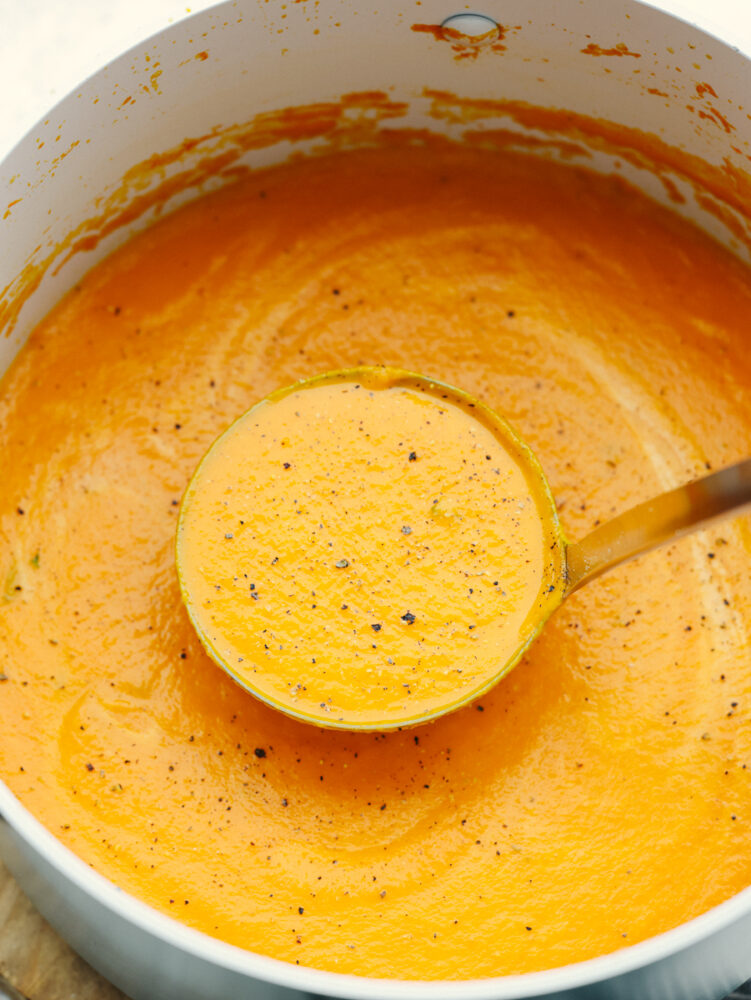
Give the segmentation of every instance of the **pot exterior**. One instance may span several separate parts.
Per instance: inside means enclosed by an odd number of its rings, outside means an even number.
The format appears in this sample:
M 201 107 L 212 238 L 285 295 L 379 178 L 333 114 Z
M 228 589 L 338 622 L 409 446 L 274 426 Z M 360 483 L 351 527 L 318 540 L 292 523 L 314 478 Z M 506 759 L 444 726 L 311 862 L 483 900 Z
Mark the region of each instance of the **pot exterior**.
M 213 997 L 237 1000 L 251 996 L 256 1000 L 304 1000 L 307 994 L 282 986 L 261 981 L 219 966 L 167 944 L 108 907 L 98 905 L 85 890 L 71 883 L 64 873 L 52 866 L 5 822 L 0 821 L 0 854 L 25 891 L 49 921 L 88 962 L 134 1000 L 206 1000 Z
M 95 968 L 134 1000 L 304 1000 L 325 996 L 373 1000 L 542 1000 L 720 1000 L 749 975 L 751 964 L 751 895 L 729 901 L 732 912 L 717 920 L 720 908 L 694 922 L 694 933 L 676 949 L 659 946 L 669 935 L 601 959 L 539 974 L 460 983 L 412 983 L 361 979 L 301 969 L 234 949 L 178 925 L 114 888 L 58 843 L 22 807 L 9 823 L 8 795 L 0 790 L 0 855 L 36 906 L 56 929 Z M 624 962 L 627 952 L 637 953 L 635 960 Z
M 266 165 L 315 147 L 321 137 L 241 146 L 231 126 L 284 107 L 338 101 L 342 94 L 383 92 L 398 110 L 388 127 L 427 127 L 459 138 L 464 125 L 447 95 L 557 107 L 661 136 L 666 143 L 713 165 L 748 166 L 743 149 L 751 139 L 751 122 L 744 113 L 733 126 L 732 144 L 722 118 L 695 114 L 702 99 L 691 73 L 675 73 L 678 62 L 711 59 L 713 88 L 742 105 L 751 86 L 751 62 L 740 52 L 669 16 L 630 0 L 490 0 L 482 10 L 506 28 L 502 54 L 482 50 L 471 60 L 412 21 L 437 16 L 437 6 L 409 7 L 400 0 L 383 0 L 378 10 L 358 10 L 351 0 L 321 0 L 320 5 L 290 4 L 283 20 L 280 5 L 244 0 L 224 3 L 166 29 L 100 71 L 59 104 L 0 164 L 3 248 L 0 283 L 0 373 L 6 369 L 36 323 L 84 272 L 156 217 L 156 203 L 164 211 L 232 179 L 232 171 L 213 176 L 196 168 L 208 158 L 230 151 L 232 167 Z M 684 926 L 652 940 L 580 965 L 525 976 L 457 983 L 407 983 L 362 979 L 297 968 L 224 945 L 147 908 L 98 876 L 44 830 L 0 782 L 0 855 L 44 915 L 92 965 L 136 1000 L 211 999 L 301 1000 L 307 994 L 391 1000 L 520 1000 L 524 997 L 718 1000 L 751 975 L 751 889 Z M 642 164 L 620 163 L 621 173 L 652 196 L 691 217 L 738 253 L 748 255 L 743 218 L 723 219 L 705 209 L 686 188 L 684 202 L 671 201 L 670 189 Z M 587 164 L 610 171 L 618 154 L 600 149 Z M 637 58 L 612 58 L 592 50 L 592 39 L 617 50 Z M 525 132 L 522 119 L 506 120 L 500 112 L 486 122 Z M 107 226 L 100 205 L 121 219 L 117 226 Z M 654 70 L 649 89 L 634 68 Z M 459 11 L 443 3 L 440 20 Z M 144 194 L 163 192 L 151 206 Z

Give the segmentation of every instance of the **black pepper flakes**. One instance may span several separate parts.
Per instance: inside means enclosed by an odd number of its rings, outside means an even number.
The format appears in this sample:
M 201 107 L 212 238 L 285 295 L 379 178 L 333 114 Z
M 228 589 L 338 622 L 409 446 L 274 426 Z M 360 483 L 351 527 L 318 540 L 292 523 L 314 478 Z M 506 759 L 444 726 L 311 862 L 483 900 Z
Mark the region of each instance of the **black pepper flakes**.
M 375 632 L 379 632 L 382 628 L 381 624 L 377 623 L 373 623 L 372 622 L 371 627 Z
M 407 611 L 404 615 L 401 616 L 401 620 L 411 625 L 416 621 L 416 617 L 411 611 Z
M 260 759 L 266 758 L 267 754 L 265 749 L 260 747 L 256 747 L 254 751 L 255 756 Z
M 409 454 L 408 459 L 411 463 L 412 462 L 416 461 L 418 457 L 416 452 L 412 450 Z

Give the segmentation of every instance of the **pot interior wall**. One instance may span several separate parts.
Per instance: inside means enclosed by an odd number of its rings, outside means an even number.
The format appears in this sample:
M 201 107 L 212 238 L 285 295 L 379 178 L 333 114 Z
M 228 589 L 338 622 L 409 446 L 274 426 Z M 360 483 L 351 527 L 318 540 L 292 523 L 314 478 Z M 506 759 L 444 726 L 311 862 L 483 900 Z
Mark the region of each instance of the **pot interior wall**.
M 481 11 L 499 24 L 498 36 L 468 47 L 455 37 L 441 38 L 436 23 L 458 11 L 447 4 L 413 7 L 393 0 L 371 10 L 345 0 L 279 5 L 226 2 L 180 23 L 139 45 L 81 85 L 29 133 L 0 167 L 0 188 L 4 193 L 4 245 L 0 289 L 0 372 L 6 368 L 32 327 L 84 272 L 154 217 L 205 190 L 232 181 L 241 167 L 257 167 L 286 158 L 293 151 L 372 141 L 374 129 L 428 128 L 459 139 L 465 132 L 527 136 L 520 144 L 548 156 L 564 157 L 601 170 L 617 170 L 658 200 L 669 201 L 739 253 L 748 255 L 749 232 L 744 217 L 751 122 L 741 104 L 750 74 L 746 57 L 683 23 L 641 4 L 534 0 L 488 0 Z M 644 133 L 717 169 L 713 175 L 688 182 L 663 161 L 658 176 L 641 139 Z M 319 129 L 304 127 L 291 143 L 267 117 L 280 108 L 317 105 Z M 616 123 L 629 131 L 599 133 L 576 115 Z M 525 106 L 564 109 L 573 114 L 533 120 Z M 361 95 L 339 104 L 342 95 Z

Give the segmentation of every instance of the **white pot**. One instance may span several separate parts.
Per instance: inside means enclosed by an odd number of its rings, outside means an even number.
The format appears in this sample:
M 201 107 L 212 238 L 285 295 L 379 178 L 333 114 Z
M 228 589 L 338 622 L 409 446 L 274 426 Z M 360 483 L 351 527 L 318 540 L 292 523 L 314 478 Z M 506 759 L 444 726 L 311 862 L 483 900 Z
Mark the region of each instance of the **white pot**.
M 153 218 L 153 207 L 138 213 L 139 197 L 174 178 L 175 192 L 162 207 L 168 209 L 232 176 L 196 181 L 200 159 L 222 151 L 238 164 L 266 164 L 285 158 L 293 148 L 286 141 L 243 152 L 238 145 L 241 129 L 221 135 L 221 129 L 286 106 L 335 101 L 344 93 L 386 90 L 390 100 L 409 104 L 408 113 L 389 122 L 390 127 L 425 126 L 460 136 L 463 122 L 432 118 L 433 101 L 424 89 L 553 106 L 643 130 L 713 165 L 746 166 L 751 122 L 739 109 L 750 93 L 751 63 L 743 54 L 681 21 L 630 0 L 485 0 L 480 10 L 510 29 L 504 53 L 480 52 L 477 59 L 457 59 L 449 44 L 410 27 L 415 20 L 438 22 L 462 9 L 444 0 L 417 5 L 398 0 L 363 6 L 348 0 L 279 4 L 243 0 L 224 3 L 164 30 L 97 73 L 56 106 L 0 164 L 2 239 L 0 318 L 0 372 L 6 368 L 32 328 L 80 275 Z M 666 934 L 603 957 L 561 969 L 489 980 L 442 983 L 380 981 L 307 970 L 236 949 L 189 929 L 123 893 L 66 850 L 0 783 L 0 850 L 5 861 L 42 912 L 84 957 L 136 1000 L 294 997 L 296 990 L 341 997 L 419 1000 L 582 996 L 666 1000 L 711 1000 L 722 996 L 751 974 L 751 889 Z M 742 205 L 722 206 L 726 220 L 696 201 L 691 183 L 676 178 L 687 200 L 674 206 L 741 254 L 747 255 Z M 588 164 L 608 170 L 618 158 L 623 173 L 654 197 L 668 201 L 668 187 L 639 163 L 627 141 L 624 149 L 600 149 Z M 175 148 L 187 137 L 201 140 L 179 158 L 127 174 L 148 156 Z M 609 50 L 621 44 L 641 56 L 592 55 L 582 51 L 593 42 Z M 137 206 L 110 233 L 100 229 L 103 204 L 111 219 L 128 206 Z M 74 233 L 91 238 L 68 255 L 65 242 Z M 696 83 L 707 79 L 722 100 L 696 92 Z M 518 115 L 501 123 L 523 132 Z M 731 120 L 732 134 L 712 108 Z

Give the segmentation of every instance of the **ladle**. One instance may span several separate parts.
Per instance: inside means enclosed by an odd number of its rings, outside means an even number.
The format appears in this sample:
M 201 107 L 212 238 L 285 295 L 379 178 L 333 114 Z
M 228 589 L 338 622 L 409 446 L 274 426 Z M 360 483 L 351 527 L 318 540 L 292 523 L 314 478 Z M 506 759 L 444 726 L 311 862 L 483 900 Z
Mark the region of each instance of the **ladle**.
M 488 690 L 514 666 L 562 600 L 609 569 L 726 516 L 751 508 L 751 458 L 695 480 L 628 509 L 575 543 L 567 542 L 557 518 L 556 505 L 539 461 L 509 424 L 477 399 L 440 381 L 391 367 L 362 367 L 323 374 L 277 391 L 252 408 L 219 437 L 200 464 L 183 498 L 178 526 L 177 564 L 182 596 L 189 615 L 210 657 L 246 689 L 288 715 L 329 728 L 380 730 L 418 724 L 463 706 Z M 345 416 L 335 419 L 318 412 L 320 399 L 328 406 L 332 398 L 338 403 L 386 406 L 427 403 L 462 422 L 461 433 L 491 433 L 496 445 L 522 473 L 539 518 L 540 534 L 534 545 L 539 565 L 524 608 L 512 607 L 498 580 L 475 584 L 498 611 L 495 622 L 483 626 L 453 621 L 429 635 L 425 619 L 415 631 L 409 593 L 400 593 L 392 610 L 384 604 L 379 587 L 363 590 L 363 580 L 374 573 L 373 560 L 361 571 L 329 547 L 319 559 L 313 538 L 298 539 L 296 564 L 281 577 L 268 550 L 269 521 L 261 525 L 262 494 L 279 458 L 271 447 L 270 419 L 282 417 L 281 403 L 298 419 L 305 404 L 312 415 L 311 439 L 300 444 L 309 454 L 317 435 L 347 433 Z M 288 500 L 293 514 L 302 514 L 296 493 L 305 496 L 316 476 L 309 473 L 307 481 L 281 476 L 268 497 L 274 512 Z M 408 503 L 405 484 L 414 473 L 406 452 L 388 483 L 392 502 Z M 275 590 L 294 590 L 302 572 L 315 557 L 321 579 L 290 597 L 292 604 L 274 603 Z M 396 538 L 394 554 L 382 557 L 408 566 L 412 539 Z M 436 503 L 430 491 L 424 529 L 434 541 L 451 537 L 432 527 Z M 326 519 L 316 508 L 309 519 L 290 517 L 283 530 L 289 535 L 300 525 Z M 346 689 L 349 663 L 360 701 L 348 702 Z M 363 453 L 360 471 L 366 495 L 372 461 Z M 313 611 L 318 615 L 307 646 L 302 621 Z M 467 517 L 455 520 L 459 546 Z M 488 661 L 469 670 L 462 665 L 474 657 Z M 342 477 L 333 465 L 325 473 L 335 483 Z M 294 464 L 294 449 L 280 466 L 288 471 Z M 274 448 L 291 445 L 284 435 L 274 438 Z M 315 465 L 326 465 L 331 456 L 314 456 Z M 490 475 L 485 489 L 498 498 Z M 498 631 L 506 613 L 510 632 Z M 528 501 L 514 497 L 520 511 Z M 254 448 L 268 435 L 256 458 Z M 380 426 L 377 412 L 370 429 Z M 295 671 L 283 676 L 289 662 Z M 521 593 L 516 582 L 508 590 Z M 480 628 L 473 636 L 463 630 Z

